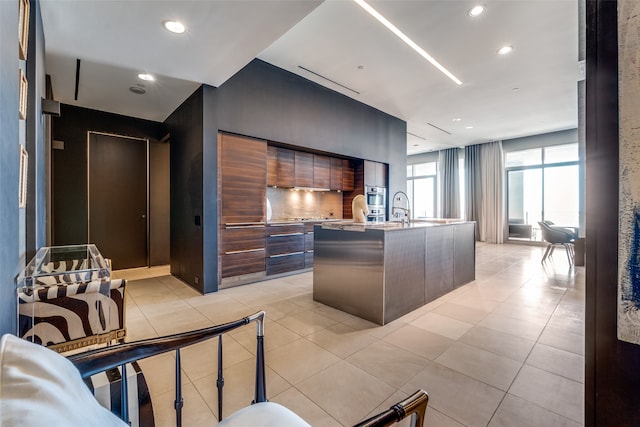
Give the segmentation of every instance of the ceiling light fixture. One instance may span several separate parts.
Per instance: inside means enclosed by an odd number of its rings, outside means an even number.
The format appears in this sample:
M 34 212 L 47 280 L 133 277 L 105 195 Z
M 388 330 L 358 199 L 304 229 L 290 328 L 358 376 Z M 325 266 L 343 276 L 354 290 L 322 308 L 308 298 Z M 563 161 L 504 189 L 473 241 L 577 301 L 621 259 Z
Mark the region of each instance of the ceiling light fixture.
M 408 45 L 423 57 L 444 74 L 456 83 L 461 86 L 462 82 L 433 58 L 423 49 L 419 46 L 372 7 L 363 0 L 353 0 L 375 18 Z
M 184 25 L 181 22 L 177 21 L 168 20 L 163 22 L 163 24 L 164 28 L 173 33 L 180 34 L 184 33 L 186 29 Z
M 464 128 L 469 129 L 473 129 L 473 126 L 467 126 Z
M 513 47 L 511 46 L 504 46 L 497 50 L 497 53 L 500 55 L 505 55 L 513 51 Z
M 138 73 L 138 78 L 145 81 L 154 81 L 155 79 L 153 75 L 145 73 L 140 73 L 139 75 Z
M 476 17 L 482 14 L 486 9 L 487 8 L 483 5 L 476 5 L 467 12 L 469 16 L 474 17 Z
M 137 86 L 133 86 L 128 89 L 133 93 L 138 95 L 142 95 L 146 93 L 146 90 L 143 88 Z
M 455 122 L 459 122 L 463 119 L 459 118 L 455 117 L 457 118 L 453 118 L 452 121 Z

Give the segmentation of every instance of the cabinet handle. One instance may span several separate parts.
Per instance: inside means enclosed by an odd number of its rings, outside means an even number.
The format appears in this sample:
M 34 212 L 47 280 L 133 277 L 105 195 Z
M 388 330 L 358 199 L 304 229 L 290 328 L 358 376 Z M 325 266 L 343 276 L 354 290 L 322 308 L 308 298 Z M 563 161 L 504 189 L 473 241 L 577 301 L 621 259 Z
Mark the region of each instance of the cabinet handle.
M 225 226 L 225 229 L 241 229 L 260 228 L 264 228 L 264 225 L 244 225 L 242 226 Z
M 268 257 L 271 258 L 276 258 L 283 257 L 287 256 L 296 255 L 304 254 L 304 252 L 295 252 L 293 253 L 289 253 L 274 255 Z
M 240 222 L 236 223 L 225 223 L 225 226 L 243 226 L 260 225 L 264 225 L 267 223 L 263 222 Z
M 248 250 L 244 250 L 230 251 L 224 252 L 225 255 L 233 254 L 246 253 L 254 252 L 263 251 L 265 250 L 264 246 L 263 248 L 252 249 Z
M 295 226 L 301 226 L 305 224 L 301 222 L 290 222 L 288 223 L 270 224 L 269 223 L 269 227 L 278 227 Z
M 267 236 L 269 237 L 280 237 L 293 236 L 297 236 L 305 234 L 301 232 L 296 232 L 295 233 L 291 233 L 275 234 Z

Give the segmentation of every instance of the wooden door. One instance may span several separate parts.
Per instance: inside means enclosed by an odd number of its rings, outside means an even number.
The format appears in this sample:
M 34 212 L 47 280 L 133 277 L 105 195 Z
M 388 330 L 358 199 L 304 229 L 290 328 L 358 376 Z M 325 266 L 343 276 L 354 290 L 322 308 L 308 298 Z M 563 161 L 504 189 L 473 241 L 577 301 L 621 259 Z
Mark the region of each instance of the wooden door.
M 94 243 L 105 258 L 110 258 L 114 269 L 121 269 L 148 266 L 148 141 L 111 135 L 98 134 L 89 132 L 89 152 L 88 195 L 89 204 L 88 233 L 89 243 Z

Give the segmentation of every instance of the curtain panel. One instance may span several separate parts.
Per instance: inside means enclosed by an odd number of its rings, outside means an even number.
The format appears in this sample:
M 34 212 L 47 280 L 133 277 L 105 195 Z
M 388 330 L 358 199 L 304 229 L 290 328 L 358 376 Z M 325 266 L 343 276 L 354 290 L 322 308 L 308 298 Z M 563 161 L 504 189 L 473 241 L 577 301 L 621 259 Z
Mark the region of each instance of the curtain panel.
M 505 225 L 504 177 L 505 173 L 503 151 L 501 141 L 473 145 L 465 147 L 465 204 L 466 221 L 476 221 L 476 240 L 492 243 L 504 243 Z
M 482 167 L 481 171 L 482 201 L 480 231 L 481 240 L 490 243 L 503 243 L 505 232 L 504 178 L 505 173 L 504 168 L 504 157 L 501 141 L 487 143 L 482 145 L 481 153 Z
M 481 222 L 482 193 L 481 180 L 481 144 L 465 146 L 464 162 L 465 172 L 465 219 L 468 221 L 475 221 L 475 235 L 476 241 L 480 239 L 479 223 Z
M 458 148 L 452 148 L 439 151 L 439 160 L 440 192 L 441 196 L 440 211 L 440 217 L 445 218 L 460 218 L 460 205 L 459 200 L 460 196 L 459 183 Z

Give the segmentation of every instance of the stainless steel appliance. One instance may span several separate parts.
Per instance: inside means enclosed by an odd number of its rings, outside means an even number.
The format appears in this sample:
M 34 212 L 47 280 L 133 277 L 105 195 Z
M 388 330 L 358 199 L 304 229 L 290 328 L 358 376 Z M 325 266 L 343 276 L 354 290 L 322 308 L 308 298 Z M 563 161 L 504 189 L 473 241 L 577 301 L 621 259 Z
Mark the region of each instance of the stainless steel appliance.
M 366 186 L 365 189 L 367 203 L 369 210 L 369 214 L 367 217 L 367 222 L 384 222 L 386 218 L 386 188 L 380 187 Z

